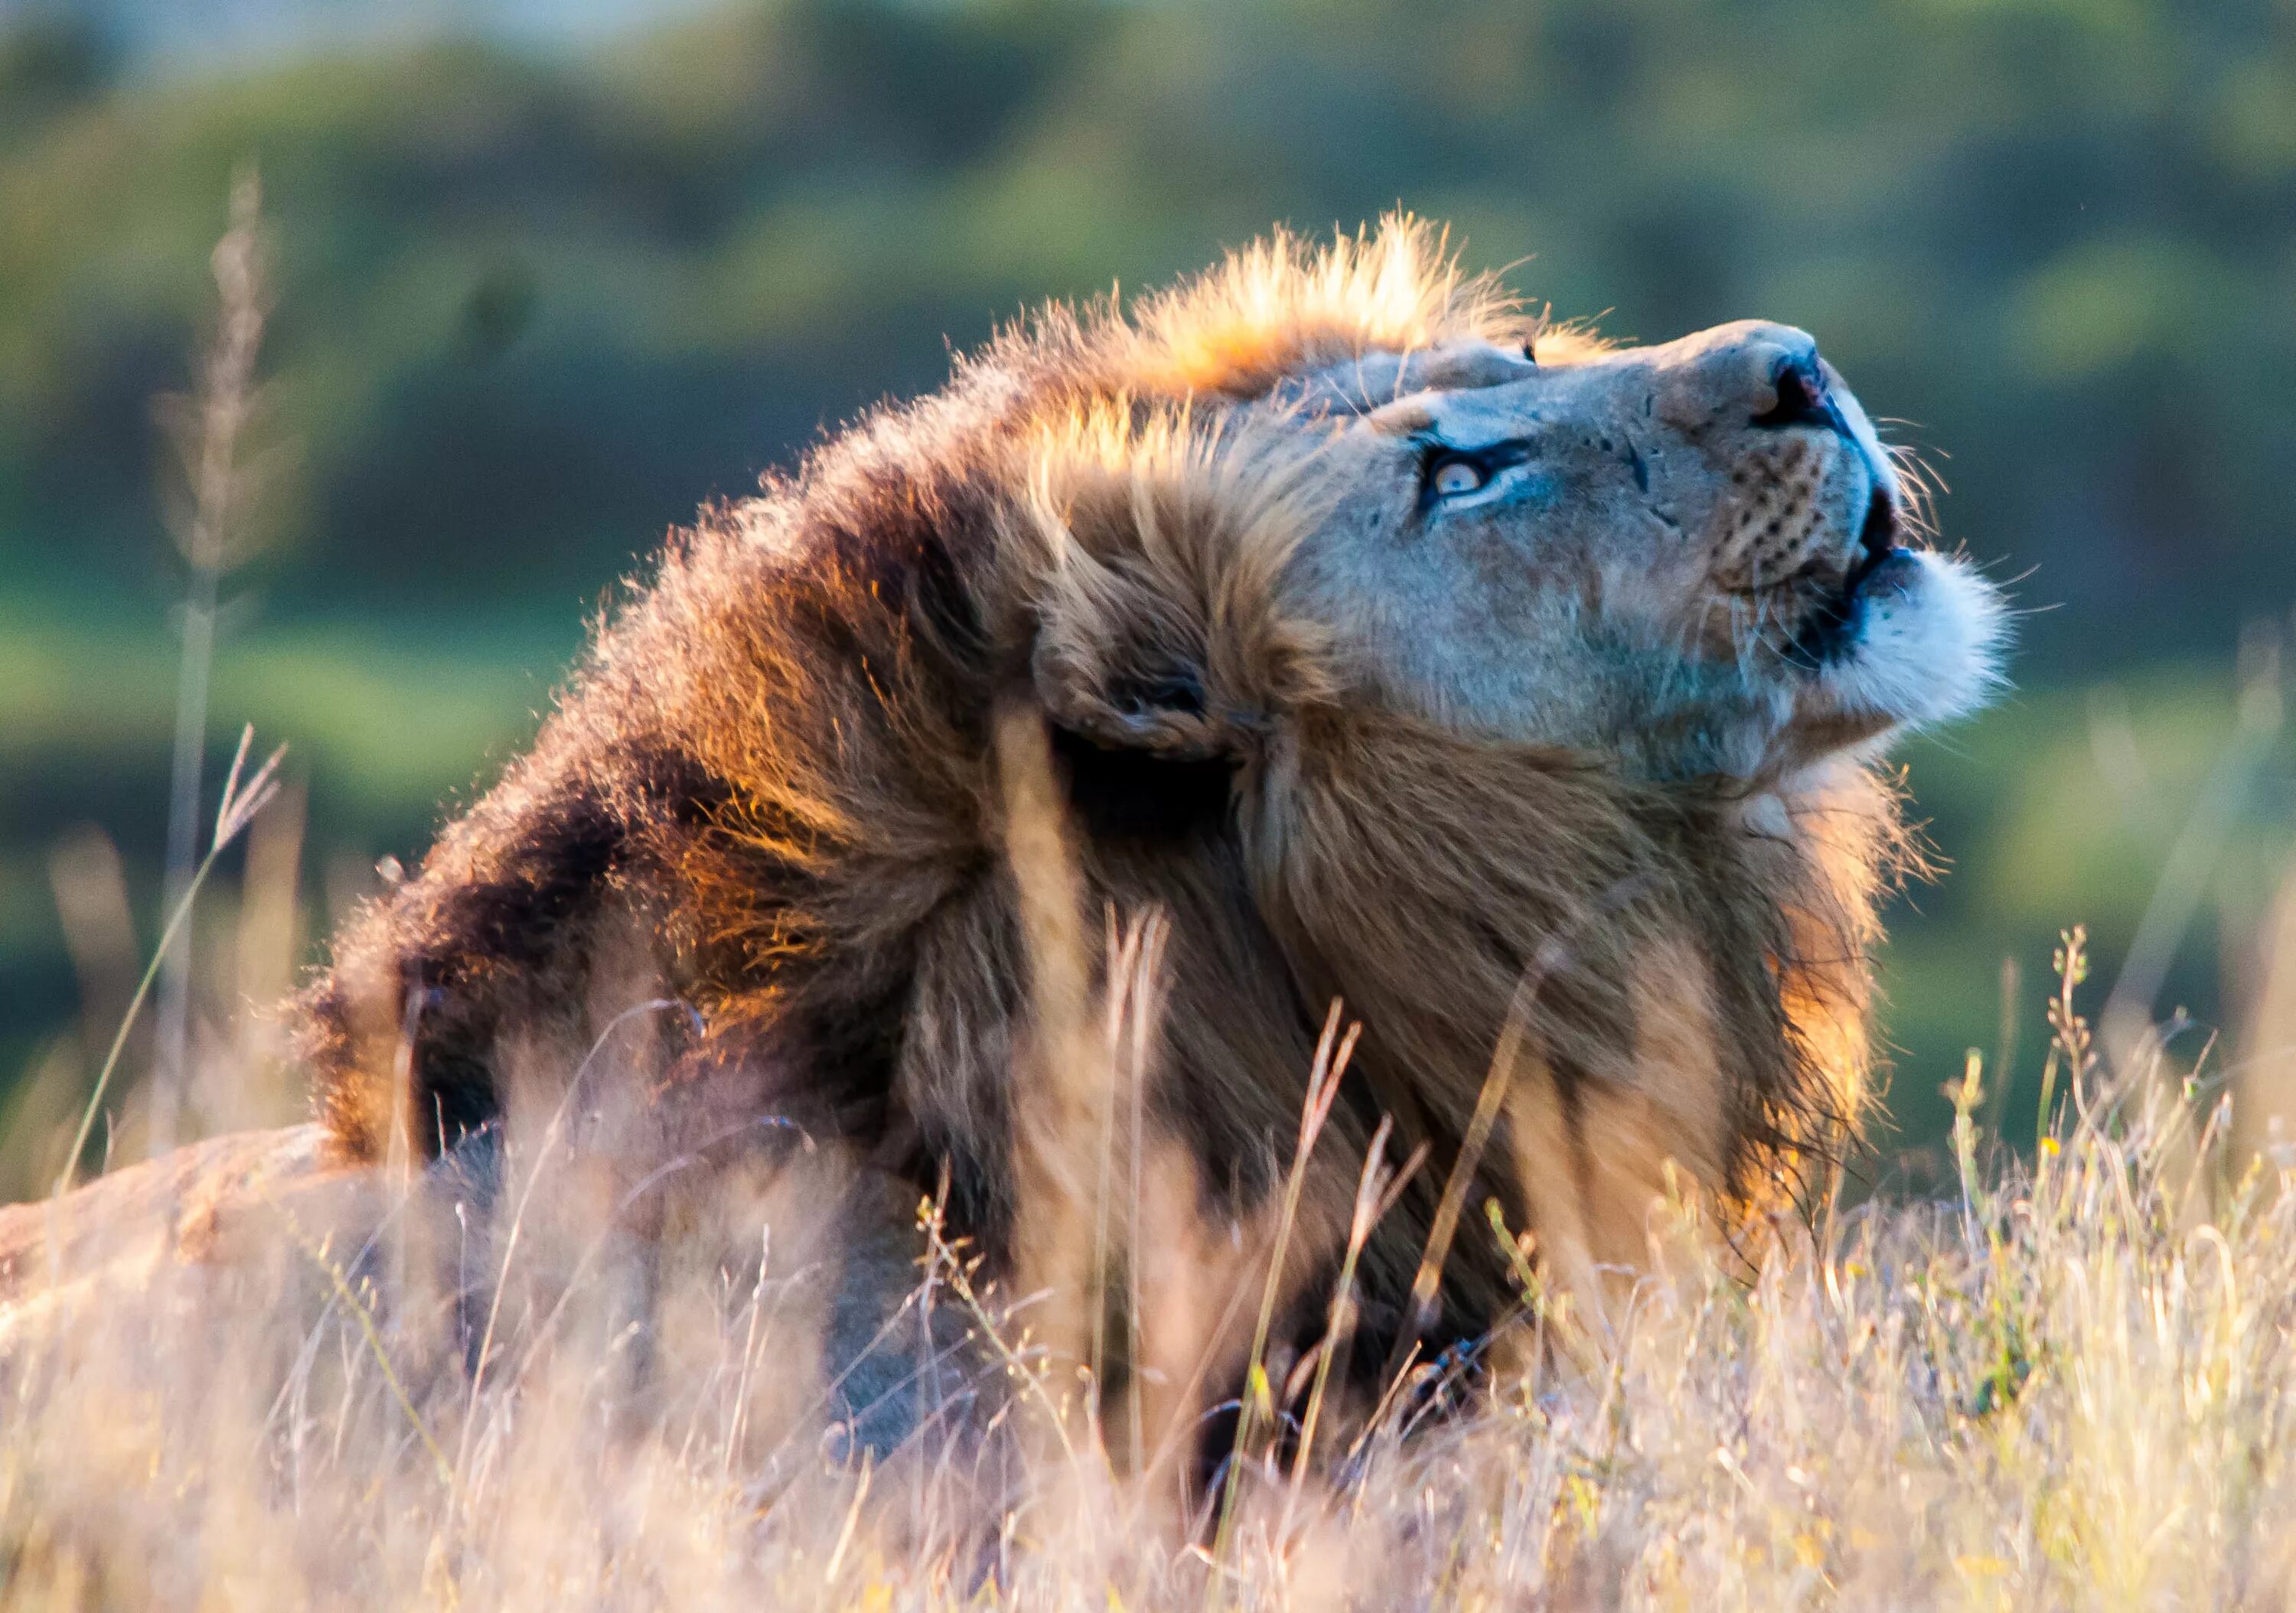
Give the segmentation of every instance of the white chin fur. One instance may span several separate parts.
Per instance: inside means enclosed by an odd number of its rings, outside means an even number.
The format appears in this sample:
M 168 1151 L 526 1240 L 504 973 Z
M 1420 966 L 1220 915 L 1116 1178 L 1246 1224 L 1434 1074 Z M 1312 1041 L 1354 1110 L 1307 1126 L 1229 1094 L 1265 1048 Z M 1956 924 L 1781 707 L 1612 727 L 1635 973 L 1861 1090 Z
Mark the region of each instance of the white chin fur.
M 1998 659 L 2006 634 L 2005 609 L 1999 593 L 1963 561 L 1928 551 L 1915 551 L 1919 571 L 1906 586 L 1882 591 L 1867 602 L 1857 641 L 1849 651 L 1823 670 L 1819 688 L 1844 714 L 1873 714 L 1901 725 L 1922 726 L 1952 719 L 1981 707 L 2003 684 Z

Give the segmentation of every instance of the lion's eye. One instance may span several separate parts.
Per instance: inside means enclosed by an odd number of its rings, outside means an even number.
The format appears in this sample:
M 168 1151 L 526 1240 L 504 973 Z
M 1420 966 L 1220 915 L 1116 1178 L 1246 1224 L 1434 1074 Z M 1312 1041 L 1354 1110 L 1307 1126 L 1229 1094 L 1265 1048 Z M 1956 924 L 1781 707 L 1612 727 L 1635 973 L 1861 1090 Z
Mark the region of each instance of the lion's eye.
M 1482 466 L 1464 458 L 1451 458 L 1439 463 L 1431 471 L 1428 486 L 1437 497 L 1455 497 L 1480 490 L 1488 481 L 1488 474 Z

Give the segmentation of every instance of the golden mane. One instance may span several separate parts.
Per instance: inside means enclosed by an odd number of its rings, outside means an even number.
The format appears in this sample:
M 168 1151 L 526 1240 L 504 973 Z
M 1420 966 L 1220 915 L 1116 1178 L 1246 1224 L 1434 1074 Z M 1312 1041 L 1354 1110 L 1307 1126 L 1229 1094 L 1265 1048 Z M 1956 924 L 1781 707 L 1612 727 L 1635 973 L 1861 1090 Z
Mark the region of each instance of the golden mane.
M 1128 316 L 1129 340 L 1118 340 L 1128 370 L 1145 384 L 1173 390 L 1256 395 L 1279 376 L 1358 358 L 1372 350 L 1415 350 L 1461 339 L 1504 340 L 1524 329 L 1518 304 L 1492 275 L 1465 274 L 1450 248 L 1447 231 L 1399 215 L 1384 220 L 1378 229 L 1317 246 L 1283 232 L 1238 252 L 1201 277 L 1146 299 Z
M 1516 346 L 1532 339 L 1584 340 L 1552 331 L 1545 318 L 1529 315 L 1496 275 L 1464 270 L 1444 228 L 1399 213 L 1385 217 L 1378 226 L 1317 243 L 1283 230 L 1231 254 L 1212 269 L 1136 299 L 1103 297 L 1079 308 L 1055 304 L 990 346 L 985 362 L 1053 381 L 1052 396 L 1254 398 L 1284 378 L 1381 353 L 1414 352 L 1452 342 L 1480 340 Z

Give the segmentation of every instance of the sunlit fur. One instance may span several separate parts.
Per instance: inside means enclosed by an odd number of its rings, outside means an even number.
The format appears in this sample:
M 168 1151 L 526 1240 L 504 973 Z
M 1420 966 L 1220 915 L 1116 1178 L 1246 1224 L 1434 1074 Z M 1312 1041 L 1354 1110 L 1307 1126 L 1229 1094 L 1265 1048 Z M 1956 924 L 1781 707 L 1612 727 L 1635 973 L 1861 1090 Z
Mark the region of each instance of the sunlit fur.
M 1146 1105 L 1157 1140 L 1188 1159 L 1209 1226 L 1260 1216 L 1287 1164 L 1316 1036 L 1334 996 L 1365 1027 L 1285 1259 L 1287 1294 L 1325 1294 L 1365 1144 L 1382 1114 L 1431 1159 L 1365 1250 L 1359 1356 L 1374 1366 L 1403 1323 L 1403 1300 L 1511 1007 L 1526 1031 L 1441 1288 L 1441 1337 L 1479 1337 L 1521 1304 L 1487 1200 L 1565 1282 L 1642 1257 L 1647 1208 L 1673 1183 L 1735 1217 L 1808 1184 L 1853 1132 L 1865 1099 L 1871 901 L 1898 846 L 1890 795 L 1857 758 L 1888 718 L 1844 728 L 1840 755 L 1759 741 L 1767 763 L 1734 777 L 1653 765 L 1655 728 L 1605 742 L 1506 731 L 1391 697 L 1311 553 L 1357 487 L 1286 381 L 1351 364 L 1402 379 L 1396 356 L 1532 337 L 1492 282 L 1461 276 L 1428 230 L 1401 223 L 1317 252 L 1281 239 L 1135 309 L 1053 310 L 964 363 L 944 392 L 868 417 L 750 502 L 710 509 L 609 618 L 531 750 L 441 839 L 419 872 L 348 924 L 299 1012 L 325 1118 L 348 1157 L 429 1156 L 497 1121 L 554 1110 L 586 1051 L 636 1003 L 673 997 L 692 1011 L 648 1016 L 645 1106 L 672 1147 L 714 1145 L 771 1118 L 929 1194 L 946 1177 L 953 1224 L 1000 1269 L 1026 1239 L 1014 1155 L 1015 1087 L 1046 1033 L 1030 1007 L 1044 942 L 1023 922 L 1000 724 L 1047 734 L 1080 891 L 1083 978 L 1098 978 L 1104 913 L 1160 912 L 1171 926 Z M 1599 694 L 1604 670 L 1561 615 L 1529 648 Z M 1771 713 L 1783 701 L 1723 656 L 1734 699 Z M 1639 686 L 1628 706 L 1660 727 L 1679 718 Z

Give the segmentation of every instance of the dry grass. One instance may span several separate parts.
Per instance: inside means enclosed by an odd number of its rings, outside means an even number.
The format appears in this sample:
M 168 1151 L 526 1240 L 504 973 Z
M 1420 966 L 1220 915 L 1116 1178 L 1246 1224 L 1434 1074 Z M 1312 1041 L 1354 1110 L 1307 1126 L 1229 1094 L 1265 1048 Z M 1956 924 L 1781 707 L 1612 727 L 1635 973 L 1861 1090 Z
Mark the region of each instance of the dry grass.
M 1175 1524 L 1167 1470 L 1130 1478 L 1028 1328 L 937 1241 L 913 1307 L 941 1306 L 1021 1389 L 1004 1413 L 1016 1433 L 1057 1418 L 1060 1438 L 916 1441 L 883 1461 L 849 1455 L 816 1368 L 836 1229 L 819 1224 L 838 1167 L 800 1151 L 715 1204 L 699 1257 L 652 1269 L 620 1228 L 636 1190 L 607 1185 L 551 1136 L 506 1170 L 510 1236 L 410 1201 L 364 1255 L 306 1237 L 268 1272 L 227 1278 L 182 1266 L 129 1305 L 93 1294 L 15 1317 L 0 1421 L 0 1595 L 10 1606 L 875 1607 L 1911 1606 L 2132 1607 L 2279 1605 L 2296 1584 L 2296 1483 L 2284 1455 L 2296 1378 L 2296 1201 L 2270 1158 L 2227 1182 L 2226 1108 L 2145 1068 L 2086 1067 L 2086 1028 L 2059 1009 L 2053 1085 L 2060 1118 L 2035 1164 L 1985 1171 L 1975 1085 L 1963 1091 L 1964 1192 L 1948 1203 L 1866 1206 L 1815 1231 L 1791 1225 L 1751 1285 L 1681 1214 L 1654 1223 L 1652 1267 L 1609 1338 L 1551 1331 L 1447 1419 L 1395 1412 L 1307 1471 L 1269 1456 L 1241 1472 L 1226 1527 Z M 422 1249 L 447 1249 L 481 1305 L 401 1300 Z M 486 1324 L 477 1383 L 469 1371 L 471 1317 Z M 1142 1226 L 1149 1244 L 1198 1231 Z

